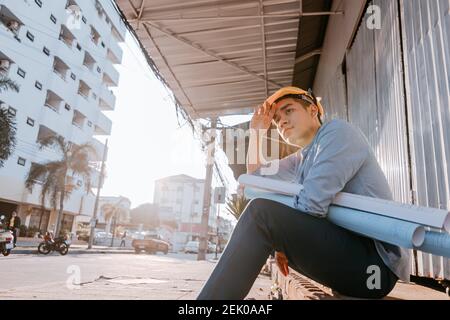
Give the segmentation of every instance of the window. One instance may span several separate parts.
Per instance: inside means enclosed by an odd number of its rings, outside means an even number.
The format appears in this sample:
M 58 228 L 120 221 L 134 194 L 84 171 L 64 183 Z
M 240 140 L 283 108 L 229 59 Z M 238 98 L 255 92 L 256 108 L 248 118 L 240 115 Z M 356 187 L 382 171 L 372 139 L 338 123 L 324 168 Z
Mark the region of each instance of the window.
M 32 127 L 34 127 L 35 121 L 32 119 L 28 117 L 27 120 L 27 124 L 31 126 Z
M 76 75 L 73 73 L 71 73 L 71 77 L 70 75 L 71 79 L 76 80 Z
M 104 49 L 105 47 L 105 45 L 103 41 L 102 40 L 101 45 Z
M 50 19 L 55 25 L 57 20 L 56 18 L 53 14 L 51 14 Z
M 50 54 L 50 52 L 48 48 L 44 47 L 43 48 L 44 55 L 45 53 L 48 57 Z
M 19 68 L 18 69 L 17 73 L 20 77 L 25 78 L 26 73 L 23 69 Z
M 35 83 L 35 87 L 40 90 L 42 90 L 42 84 L 40 82 L 36 81 Z
M 79 43 L 77 43 L 76 47 L 80 52 L 82 48 L 81 47 Z
M 97 99 L 97 95 L 94 93 L 92 93 L 92 96 L 95 101 Z
M 88 121 L 88 126 L 91 127 L 92 127 L 93 123 L 90 121 Z
M 17 110 L 11 107 L 8 108 L 8 113 L 13 116 L 15 116 L 17 112 Z
M 65 109 L 68 111 L 72 110 L 71 109 L 70 105 L 66 103 L 65 105 Z
M 42 7 L 42 1 L 40 0 L 35 0 L 35 3 L 40 7 Z
M 100 73 L 101 73 L 101 68 L 97 66 L 97 72 Z
M 27 32 L 26 37 L 31 41 L 33 42 L 34 40 L 34 35 L 28 31 Z
M 18 164 L 22 166 L 25 166 L 26 162 L 26 159 L 25 159 L 21 157 L 19 157 L 17 163 Z
M 82 181 L 80 180 L 77 181 L 77 186 L 81 187 L 82 185 Z
M 83 15 L 82 19 L 83 23 L 85 23 L 86 25 L 87 21 L 87 20 Z

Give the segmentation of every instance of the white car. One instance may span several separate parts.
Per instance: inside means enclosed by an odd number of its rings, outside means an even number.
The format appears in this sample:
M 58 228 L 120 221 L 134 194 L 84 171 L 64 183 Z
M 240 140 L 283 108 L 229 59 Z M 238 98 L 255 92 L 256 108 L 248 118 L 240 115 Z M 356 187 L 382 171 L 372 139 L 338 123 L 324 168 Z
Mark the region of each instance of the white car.
M 207 248 L 208 253 L 215 253 L 216 251 L 216 245 L 213 243 L 208 241 L 208 250 Z
M 102 231 L 98 232 L 95 233 L 95 238 L 110 238 L 112 237 L 112 233 L 108 232 L 109 233 Z
M 199 249 L 199 241 L 190 241 L 185 245 L 184 250 L 184 252 L 187 253 L 198 253 Z

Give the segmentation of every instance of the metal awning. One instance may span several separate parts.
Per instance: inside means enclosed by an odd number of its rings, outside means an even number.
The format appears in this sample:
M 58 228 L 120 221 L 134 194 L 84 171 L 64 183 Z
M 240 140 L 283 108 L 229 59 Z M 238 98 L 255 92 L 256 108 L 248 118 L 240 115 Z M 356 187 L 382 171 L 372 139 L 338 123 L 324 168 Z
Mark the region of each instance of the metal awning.
M 191 0 L 187 1 L 173 0 L 116 0 L 117 5 L 129 23 L 141 44 L 175 95 L 179 103 L 192 119 L 249 113 L 270 94 L 279 88 L 297 83 L 310 87 L 315 73 L 327 19 L 330 14 L 340 14 L 327 11 L 331 6 L 331 0 Z

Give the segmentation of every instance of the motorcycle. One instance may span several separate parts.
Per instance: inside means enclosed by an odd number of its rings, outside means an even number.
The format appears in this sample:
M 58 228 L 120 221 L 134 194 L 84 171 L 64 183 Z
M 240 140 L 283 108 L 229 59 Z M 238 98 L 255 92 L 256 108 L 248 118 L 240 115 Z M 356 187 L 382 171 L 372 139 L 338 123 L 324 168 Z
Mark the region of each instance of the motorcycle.
M 42 242 L 38 245 L 38 252 L 42 254 L 46 255 L 53 251 L 57 251 L 58 252 L 62 255 L 66 255 L 68 252 L 71 243 L 70 242 L 68 238 L 69 237 L 61 237 L 53 238 L 53 237 L 52 233 L 48 232 L 47 232 L 44 237 L 44 241 Z
M 11 251 L 14 247 L 13 241 L 14 239 L 12 231 L 8 230 L 6 226 L 5 220 L 5 216 L 3 215 L 1 216 L 0 217 L 0 250 L 3 255 L 4 256 L 8 256 L 11 252 Z

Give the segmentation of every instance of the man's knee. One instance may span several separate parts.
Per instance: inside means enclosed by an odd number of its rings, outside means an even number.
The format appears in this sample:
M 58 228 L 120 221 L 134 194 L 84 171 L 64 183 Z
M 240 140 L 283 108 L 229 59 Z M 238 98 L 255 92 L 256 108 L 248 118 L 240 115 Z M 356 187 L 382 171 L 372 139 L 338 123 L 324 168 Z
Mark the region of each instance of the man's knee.
M 266 217 L 267 213 L 271 212 L 277 203 L 271 200 L 270 200 L 259 198 L 255 199 L 252 199 L 248 204 L 245 210 L 244 211 L 243 215 L 245 215 L 251 219 L 254 220 Z

